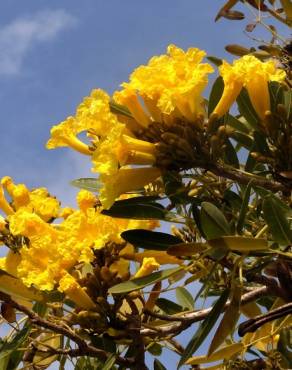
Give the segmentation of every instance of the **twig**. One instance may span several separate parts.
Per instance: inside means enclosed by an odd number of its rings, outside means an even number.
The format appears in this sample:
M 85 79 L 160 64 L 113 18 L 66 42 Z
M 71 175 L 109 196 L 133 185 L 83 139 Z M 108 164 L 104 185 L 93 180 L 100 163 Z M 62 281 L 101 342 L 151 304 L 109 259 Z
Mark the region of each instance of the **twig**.
M 246 321 L 239 325 L 238 332 L 239 335 L 242 336 L 249 332 L 253 332 L 266 323 L 287 315 L 291 314 L 292 312 L 292 303 L 289 303 L 270 311 L 267 313 L 256 317 Z
M 99 358 L 105 360 L 109 357 L 108 353 L 89 344 L 81 337 L 71 330 L 68 329 L 63 326 L 54 323 L 46 320 L 41 317 L 26 307 L 18 303 L 11 299 L 9 295 L 0 292 L 0 299 L 8 303 L 17 310 L 27 315 L 31 322 L 34 325 L 48 329 L 56 333 L 62 334 L 77 344 L 79 348 L 77 350 L 80 355 L 86 355 Z M 127 365 L 131 365 L 134 363 L 134 359 L 125 359 L 117 355 L 116 361 L 118 364 Z
M 211 311 L 213 307 L 209 307 L 209 308 L 197 311 L 189 312 L 183 314 L 179 316 L 171 315 L 164 315 L 145 310 L 145 313 L 153 317 L 158 318 L 162 320 L 172 322 L 171 324 L 161 327 L 141 329 L 141 334 L 145 336 L 156 337 L 164 336 L 176 333 L 178 334 L 194 323 L 205 319 Z M 270 291 L 268 287 L 264 286 L 263 287 L 257 288 L 243 295 L 241 299 L 241 306 L 260 297 L 269 294 Z M 230 301 L 228 301 L 223 309 L 226 309 L 230 305 Z

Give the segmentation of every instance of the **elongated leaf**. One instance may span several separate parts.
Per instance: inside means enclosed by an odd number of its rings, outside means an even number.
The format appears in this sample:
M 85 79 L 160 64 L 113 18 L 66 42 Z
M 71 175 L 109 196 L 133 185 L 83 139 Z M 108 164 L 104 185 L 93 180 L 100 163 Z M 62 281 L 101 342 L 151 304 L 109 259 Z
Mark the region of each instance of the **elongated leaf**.
M 229 139 L 225 140 L 225 147 L 224 158 L 224 162 L 236 168 L 239 168 L 239 162 L 237 154 L 235 149 L 231 143 Z
M 284 102 L 284 89 L 283 84 L 280 83 L 275 81 L 270 81 L 268 84 L 269 88 L 270 100 L 271 111 L 274 113 L 278 112 L 277 111 L 277 105 L 279 104 L 283 104 Z
M 225 346 L 216 352 L 212 354 L 209 356 L 199 356 L 190 358 L 186 363 L 190 365 L 196 365 L 201 364 L 218 361 L 224 359 L 226 360 L 230 358 L 237 353 L 243 351 L 244 347 L 242 343 L 232 343 L 232 344 Z
M 212 63 L 218 67 L 219 66 L 223 63 L 222 59 L 218 58 L 214 56 L 209 55 L 205 58 L 207 59 Z
M 230 230 L 229 225 L 224 215 L 216 206 L 211 203 L 207 202 L 203 202 L 201 210 L 201 222 L 202 228 L 208 240 L 220 237 L 226 235 L 230 235 Z
M 229 113 L 228 112 L 225 116 L 225 124 L 235 129 L 235 132 L 238 132 L 248 134 L 250 133 L 250 128 L 248 123 L 242 123 L 240 120 Z
M 99 180 L 95 178 L 78 178 L 80 179 L 76 179 L 70 182 L 71 185 L 78 188 L 83 189 L 94 192 L 98 192 L 101 186 L 101 184 Z
M 156 306 L 164 312 L 169 315 L 173 315 L 181 312 L 184 311 L 183 307 L 180 305 L 168 299 L 164 298 L 158 298 L 156 301 Z
M 179 304 L 183 307 L 189 310 L 193 310 L 194 306 L 194 301 L 192 296 L 188 290 L 186 288 L 182 287 L 178 287 L 177 289 L 176 287 L 176 297 Z
M 103 366 L 103 370 L 111 370 L 116 361 L 116 356 L 115 354 L 111 354 L 106 361 Z
M 229 335 L 232 333 L 240 315 L 240 310 L 241 291 L 241 287 L 234 286 L 232 294 L 233 292 L 232 298 L 230 304 L 226 310 L 220 323 L 215 333 L 210 345 L 208 352 L 209 357 L 224 341 L 227 337 Z
M 156 370 L 167 370 L 161 362 L 157 359 L 155 359 L 153 365 L 153 369 Z
M 208 109 L 208 115 L 209 117 L 214 110 L 222 95 L 224 88 L 224 84 L 223 80 L 221 76 L 219 76 L 215 81 L 212 87 L 211 92 L 209 96 Z
M 292 89 L 288 89 L 287 91 L 284 91 L 284 103 L 287 113 L 288 120 L 290 121 L 292 117 Z
M 141 289 L 145 287 L 168 278 L 172 275 L 181 270 L 181 268 L 171 268 L 173 269 L 168 269 L 152 273 L 152 274 L 143 277 L 137 278 L 124 282 L 121 283 L 114 286 L 109 289 L 109 293 L 114 294 L 121 294 L 130 292 L 136 290 Z
M 273 236 L 274 241 L 280 244 L 285 245 L 289 245 L 292 240 L 292 232 L 290 228 L 289 223 L 282 209 L 276 202 L 273 198 L 270 197 L 263 200 L 263 211 L 265 220 Z
M 245 220 L 246 213 L 247 213 L 250 196 L 251 190 L 252 181 L 250 181 L 246 188 L 244 193 L 241 207 L 236 229 L 238 234 L 241 234 L 244 224 Z
M 207 336 L 215 324 L 223 309 L 226 303 L 230 293 L 230 289 L 228 288 L 223 291 L 223 292 L 218 300 L 217 300 L 208 316 L 199 327 L 195 334 L 190 341 L 187 346 L 179 362 L 178 368 L 184 364 L 200 346 Z
M 130 243 L 135 247 L 140 248 L 163 251 L 167 250 L 171 245 L 175 245 L 183 241 L 179 238 L 172 235 L 160 232 L 156 232 L 148 230 L 140 229 L 136 229 L 134 230 L 128 230 L 122 233 L 121 236 L 124 240 Z
M 244 88 L 243 88 L 237 99 L 238 108 L 240 113 L 247 121 L 253 128 L 258 128 L 259 123 L 259 119 L 253 107 L 249 97 L 246 89 Z
M 208 243 L 209 244 L 215 248 L 227 248 L 230 250 L 246 252 L 251 251 L 265 250 L 268 249 L 268 244 L 266 239 L 249 237 L 239 236 L 226 236 L 220 238 L 209 240 Z
M 253 139 L 251 136 L 244 134 L 243 133 L 234 131 L 230 135 L 230 137 L 236 141 L 239 144 L 245 148 L 249 150 L 252 148 L 253 143 Z
M 200 253 L 205 250 L 207 249 L 208 245 L 207 243 L 201 243 L 197 242 L 199 243 L 183 243 L 172 246 L 168 248 L 167 253 L 174 256 L 191 256 Z
M 127 200 L 120 200 L 115 202 L 109 210 L 103 210 L 102 213 L 111 217 L 137 219 L 157 219 L 161 220 L 165 219 L 166 213 L 165 208 L 161 204 L 153 202 L 146 202 L 142 200 L 138 200 L 135 204 L 132 197 L 132 202 L 130 202 L 126 199 Z
M 13 351 L 17 350 L 26 340 L 31 330 L 31 326 L 26 325 L 15 335 L 11 341 L 5 341 L 2 345 L 0 349 L 0 363 L 3 361 L 5 357 L 10 355 Z

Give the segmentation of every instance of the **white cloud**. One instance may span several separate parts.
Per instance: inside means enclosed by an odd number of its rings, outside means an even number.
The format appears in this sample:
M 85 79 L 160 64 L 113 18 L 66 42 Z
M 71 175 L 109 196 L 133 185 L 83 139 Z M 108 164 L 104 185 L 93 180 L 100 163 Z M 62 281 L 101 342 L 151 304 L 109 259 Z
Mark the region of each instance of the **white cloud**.
M 14 20 L 10 23 L 0 29 L 0 74 L 5 75 L 11 75 L 18 74 L 21 69 L 23 61 L 28 51 L 37 43 L 49 41 L 55 38 L 59 32 L 74 25 L 76 23 L 76 19 L 69 13 L 61 9 L 57 10 L 46 10 L 38 12 L 33 15 L 21 17 Z

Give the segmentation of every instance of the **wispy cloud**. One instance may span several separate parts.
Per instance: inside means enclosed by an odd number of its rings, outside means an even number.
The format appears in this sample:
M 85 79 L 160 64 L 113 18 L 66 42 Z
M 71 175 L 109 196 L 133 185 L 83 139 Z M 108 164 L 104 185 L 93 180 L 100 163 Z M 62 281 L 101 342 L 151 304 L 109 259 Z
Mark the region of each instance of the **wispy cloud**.
M 20 72 L 26 54 L 38 43 L 50 41 L 56 37 L 59 33 L 65 29 L 73 26 L 76 22 L 76 18 L 67 12 L 61 9 L 56 10 L 47 10 L 41 11 L 29 16 L 26 16 L 15 19 L 10 23 L 0 29 L 0 75 L 14 75 Z

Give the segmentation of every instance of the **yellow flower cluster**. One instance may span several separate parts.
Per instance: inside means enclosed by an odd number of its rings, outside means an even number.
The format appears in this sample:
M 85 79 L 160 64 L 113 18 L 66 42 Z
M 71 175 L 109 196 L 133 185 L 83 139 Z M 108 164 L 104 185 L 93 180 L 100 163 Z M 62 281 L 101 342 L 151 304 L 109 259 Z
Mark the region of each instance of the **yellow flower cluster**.
M 148 65 L 139 67 L 131 74 L 129 83 L 122 84 L 123 90 L 115 93 L 114 98 L 118 102 L 128 107 L 130 111 L 139 123 L 144 126 L 151 122 L 151 118 L 147 113 L 141 114 L 141 109 L 137 110 L 140 104 L 136 94 L 140 96 L 154 121 L 159 122 L 163 121 L 170 122 L 176 118 L 183 119 L 194 122 L 199 115 L 204 113 L 204 104 L 202 93 L 208 82 L 208 74 L 213 72 L 213 68 L 208 64 L 201 63 L 206 54 L 205 52 L 196 48 L 190 48 L 185 52 L 174 45 L 169 45 L 167 49 L 167 55 L 163 55 L 151 58 Z
M 68 146 L 84 154 L 90 155 L 93 163 L 93 171 L 98 172 L 100 183 L 99 197 L 104 208 L 108 209 L 121 194 L 139 190 L 157 179 L 162 174 L 157 161 L 157 145 L 160 139 L 146 139 L 144 133 L 154 125 L 170 125 L 184 122 L 188 122 L 202 130 L 202 117 L 206 116 L 202 93 L 208 82 L 208 75 L 214 70 L 208 63 L 201 63 L 207 53 L 196 48 L 190 48 L 186 52 L 174 45 L 168 45 L 167 54 L 153 57 L 148 63 L 137 68 L 130 76 L 129 82 L 122 84 L 122 90 L 114 92 L 113 101 L 123 106 L 128 114 L 124 115 L 118 110 L 111 111 L 111 100 L 108 94 L 101 90 L 93 90 L 90 96 L 85 98 L 82 103 L 78 106 L 74 117 L 70 117 L 51 129 L 51 137 L 47 144 L 47 148 L 51 149 L 61 146 Z M 214 111 L 219 118 L 226 113 L 236 99 L 242 88 L 246 87 L 257 114 L 263 119 L 266 111 L 270 108 L 268 81 L 282 81 L 285 77 L 285 72 L 276 68 L 274 61 L 262 62 L 253 56 L 244 56 L 236 61 L 231 65 L 224 61 L 219 70 L 224 82 L 224 92 Z M 78 136 L 81 132 L 86 132 L 90 145 L 85 144 Z
M 234 61 L 232 65 L 224 61 L 219 70 L 224 82 L 224 89 L 223 94 L 213 113 L 215 113 L 220 117 L 226 113 L 236 99 L 243 87 L 247 89 L 251 101 L 256 112 L 262 121 L 265 117 L 265 112 L 270 110 L 270 99 L 268 87 L 268 81 L 276 81 L 280 82 L 284 80 L 286 75 L 284 71 L 276 68 L 275 62 L 273 61 L 262 62 L 254 56 L 247 55 L 235 61 Z
M 4 177 L 1 182 L 3 187 L 9 190 L 11 203 L 3 196 L 0 208 L 5 211 L 5 207 L 10 206 L 7 217 L 8 225 L 2 217 L 1 232 L 9 225 L 9 231 L 13 237 L 23 237 L 22 242 L 17 251 L 10 250 L 8 254 L 0 260 L 0 268 L 15 277 L 20 279 L 27 287 L 33 286 L 42 291 L 49 291 L 56 288 L 64 292 L 68 286 L 67 295 L 72 298 L 76 292 L 86 301 L 81 287 L 77 287 L 75 279 L 70 275 L 76 265 L 82 263 L 91 263 L 94 259 L 94 250 L 103 248 L 109 243 L 125 243 L 119 234 L 128 229 L 141 228 L 152 229 L 159 225 L 156 221 L 148 221 L 113 219 L 100 213 L 100 208 L 96 207 L 97 199 L 92 193 L 82 189 L 77 196 L 77 202 L 79 206 L 79 210 L 70 209 L 60 210 L 58 201 L 49 195 L 45 189 L 28 190 L 23 184 L 15 185 L 11 178 Z M 115 268 L 129 269 L 129 262 L 123 259 L 121 264 L 116 263 Z M 46 212 L 42 212 L 46 204 L 48 205 Z M 64 219 L 59 218 L 62 213 L 66 215 Z M 26 199 L 21 204 L 19 199 Z M 54 201 L 55 207 L 49 205 Z M 20 197 L 19 193 L 27 195 Z

